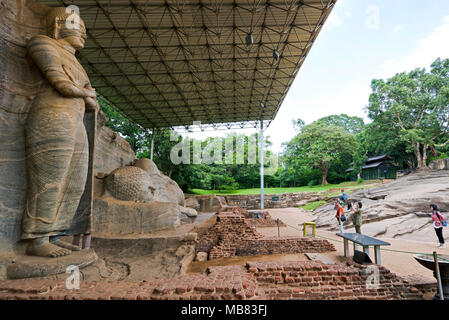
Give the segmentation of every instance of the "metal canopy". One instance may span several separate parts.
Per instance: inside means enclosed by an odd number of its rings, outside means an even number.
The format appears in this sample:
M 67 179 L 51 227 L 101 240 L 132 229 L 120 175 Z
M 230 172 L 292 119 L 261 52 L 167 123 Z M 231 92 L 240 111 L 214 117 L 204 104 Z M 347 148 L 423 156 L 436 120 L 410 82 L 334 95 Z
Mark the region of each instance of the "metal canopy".
M 86 24 L 88 39 L 79 57 L 97 91 L 128 117 L 146 128 L 189 126 L 196 120 L 204 124 L 230 124 L 234 127 L 243 127 L 260 119 L 272 121 L 312 45 L 337 0 L 279 0 L 275 1 L 239 0 L 193 0 L 189 1 L 137 0 L 46 0 L 41 2 L 50 6 L 73 5 L 79 6 L 81 16 Z M 253 44 L 247 45 L 247 34 L 253 35 Z

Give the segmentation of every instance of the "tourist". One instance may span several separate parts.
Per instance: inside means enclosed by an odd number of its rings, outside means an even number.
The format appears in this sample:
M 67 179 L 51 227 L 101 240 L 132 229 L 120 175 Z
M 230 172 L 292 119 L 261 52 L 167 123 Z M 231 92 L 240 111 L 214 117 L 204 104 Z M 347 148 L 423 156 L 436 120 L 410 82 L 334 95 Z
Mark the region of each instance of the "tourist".
M 336 216 L 339 226 L 340 232 L 343 233 L 344 233 L 343 224 L 344 221 L 346 221 L 346 217 L 344 215 L 344 210 L 339 201 L 337 200 L 335 204 L 335 207 L 337 211 Z
M 340 190 L 342 191 L 342 195 L 339 197 L 341 204 L 344 207 L 347 203 L 348 205 L 348 210 L 350 210 L 350 205 L 348 201 L 348 196 L 344 189 Z
M 353 215 L 352 216 L 352 221 L 354 225 L 356 232 L 356 233 L 361 234 L 362 216 L 362 204 L 360 201 L 356 203 L 355 206 L 352 206 Z
M 443 235 L 443 228 L 446 224 L 446 219 L 439 211 L 437 205 L 431 203 L 430 208 L 432 212 L 432 223 L 436 233 L 439 240 L 439 243 L 438 248 L 443 248 L 445 247 L 445 243 Z

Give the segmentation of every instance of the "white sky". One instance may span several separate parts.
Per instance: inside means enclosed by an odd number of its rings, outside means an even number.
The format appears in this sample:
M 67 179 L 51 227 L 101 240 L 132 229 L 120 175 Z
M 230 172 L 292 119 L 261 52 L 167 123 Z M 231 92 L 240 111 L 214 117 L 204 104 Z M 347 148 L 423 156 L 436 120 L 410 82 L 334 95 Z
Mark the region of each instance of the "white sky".
M 301 117 L 307 124 L 327 115 L 345 113 L 349 115 L 362 117 L 367 121 L 364 109 L 368 102 L 371 80 L 375 78 L 388 78 L 400 72 L 409 71 L 417 67 L 429 68 L 431 63 L 438 57 L 449 58 L 449 0 L 338 0 L 337 4 L 311 50 L 296 78 L 277 115 L 266 132 L 273 144 L 272 150 L 278 152 L 282 150 L 281 144 L 293 138 L 296 133 L 291 122 Z M 191 138 L 202 139 L 212 136 L 224 136 L 228 131 L 214 131 L 189 134 Z M 252 134 L 256 129 L 235 130 L 239 133 Z

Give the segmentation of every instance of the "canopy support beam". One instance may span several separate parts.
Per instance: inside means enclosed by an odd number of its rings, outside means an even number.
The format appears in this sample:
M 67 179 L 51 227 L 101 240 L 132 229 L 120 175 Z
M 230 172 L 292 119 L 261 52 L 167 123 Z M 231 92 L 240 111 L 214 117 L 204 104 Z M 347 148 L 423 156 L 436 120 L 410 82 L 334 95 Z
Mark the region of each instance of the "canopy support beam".
M 260 143 L 259 147 L 260 151 L 260 155 L 259 160 L 260 158 L 260 207 L 263 211 L 264 207 L 264 134 L 263 119 L 261 119 L 260 122 L 260 128 L 259 143 Z
M 152 133 L 151 144 L 150 158 L 153 162 L 154 145 L 155 130 L 153 127 Z

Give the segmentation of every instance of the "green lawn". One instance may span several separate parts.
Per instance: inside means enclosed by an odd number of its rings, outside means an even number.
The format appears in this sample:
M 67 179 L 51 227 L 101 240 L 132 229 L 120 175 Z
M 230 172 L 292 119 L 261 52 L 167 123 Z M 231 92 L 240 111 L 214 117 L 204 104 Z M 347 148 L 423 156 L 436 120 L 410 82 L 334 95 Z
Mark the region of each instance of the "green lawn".
M 326 191 L 330 189 L 337 188 L 348 188 L 348 193 L 354 188 L 360 188 L 361 186 L 374 184 L 379 182 L 376 179 L 371 181 L 364 181 L 361 185 L 356 182 L 346 182 L 338 184 L 331 184 L 324 186 L 320 185 L 316 186 L 308 186 L 288 188 L 265 188 L 264 190 L 266 195 L 273 194 L 289 193 L 306 192 L 321 192 Z M 210 190 L 196 189 L 192 189 L 187 192 L 191 194 L 206 195 L 210 194 L 223 195 L 245 195 L 260 194 L 260 188 L 254 188 L 252 189 L 228 190 Z
M 321 206 L 325 205 L 327 202 L 323 200 L 319 201 L 311 202 L 305 205 L 300 207 L 301 208 L 310 211 L 312 211 Z

